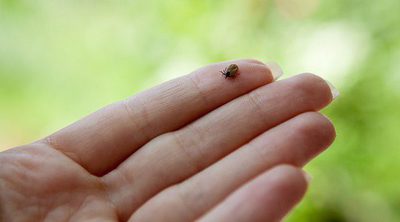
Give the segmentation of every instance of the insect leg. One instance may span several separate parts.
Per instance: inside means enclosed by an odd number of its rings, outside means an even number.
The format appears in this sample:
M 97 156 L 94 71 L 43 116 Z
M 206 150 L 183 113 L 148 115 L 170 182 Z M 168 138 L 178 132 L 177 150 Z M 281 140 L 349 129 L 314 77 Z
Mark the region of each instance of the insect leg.
M 219 72 L 223 73 L 221 74 L 225 76 L 227 69 L 226 67 L 225 69 L 224 69 L 221 71 Z

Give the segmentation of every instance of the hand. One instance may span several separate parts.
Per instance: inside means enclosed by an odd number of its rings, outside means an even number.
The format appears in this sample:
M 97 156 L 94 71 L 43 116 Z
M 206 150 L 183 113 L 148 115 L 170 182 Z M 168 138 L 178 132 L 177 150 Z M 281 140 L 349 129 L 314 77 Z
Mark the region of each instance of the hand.
M 253 60 L 240 60 L 210 65 L 191 74 L 168 82 L 123 101 L 108 106 L 42 140 L 0 153 L 0 220 L 5 221 L 191 221 L 278 221 L 302 198 L 307 186 L 306 178 L 299 168 L 332 143 L 335 135 L 333 124 L 317 111 L 329 104 L 333 97 L 329 86 L 323 79 L 311 74 L 303 74 L 284 80 L 274 82 L 273 72 L 264 64 Z M 233 79 L 226 79 L 218 72 L 233 63 L 238 64 L 240 75 Z

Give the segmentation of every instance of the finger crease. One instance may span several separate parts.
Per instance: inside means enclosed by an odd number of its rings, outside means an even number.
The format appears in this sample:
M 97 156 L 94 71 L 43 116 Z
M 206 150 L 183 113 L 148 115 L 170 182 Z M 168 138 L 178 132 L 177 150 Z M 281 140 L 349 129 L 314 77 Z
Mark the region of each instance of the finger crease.
M 259 116 L 265 125 L 268 122 L 264 114 L 264 110 L 261 104 L 259 98 L 258 100 L 259 94 L 255 91 L 252 92 L 248 94 L 248 99 L 249 101 L 253 106 L 256 110 L 258 112 Z
M 68 152 L 62 149 L 62 148 L 56 141 L 53 137 L 54 136 L 50 135 L 42 140 L 38 141 L 38 143 L 43 144 L 48 147 L 59 152 L 66 157 L 70 159 L 74 162 L 78 164 L 82 167 L 87 171 L 88 171 L 88 167 L 86 165 L 85 167 L 85 162 L 81 159 L 79 155 L 78 155 L 74 152 Z
M 184 156 L 185 156 L 190 160 L 186 162 L 188 166 L 194 167 L 194 172 L 198 172 L 202 169 L 200 164 L 190 153 L 184 145 L 180 137 L 177 133 L 172 133 L 174 138 L 174 140 L 179 149 L 181 150 Z M 185 157 L 184 159 L 186 159 Z
M 122 104 L 124 108 L 127 113 L 128 117 L 132 123 L 141 133 L 146 139 L 146 141 L 150 141 L 151 139 L 152 138 L 148 135 L 147 134 L 143 126 L 150 127 L 148 115 L 146 111 L 145 112 L 145 107 L 143 104 L 141 111 L 141 117 L 144 124 L 141 124 L 141 127 L 135 120 L 135 116 L 134 118 L 133 113 L 134 113 L 131 107 L 128 103 L 128 99 L 126 99 L 122 101 Z
M 183 205 L 184 210 L 184 214 L 183 217 L 185 217 L 185 221 L 188 221 L 195 217 L 196 217 L 200 214 L 199 213 L 194 207 L 192 203 L 194 203 L 193 202 L 189 200 L 185 194 L 184 195 L 183 190 L 180 186 L 182 185 L 180 184 L 175 186 L 176 192 L 179 199 Z M 190 215 L 195 215 L 193 216 Z
M 205 106 L 206 107 L 210 107 L 208 106 L 209 102 L 206 95 L 201 88 L 198 83 L 199 82 L 195 80 L 196 76 L 195 78 L 196 75 L 190 75 L 189 78 L 191 81 L 193 86 L 196 88 L 197 92 L 203 101 L 203 102 Z

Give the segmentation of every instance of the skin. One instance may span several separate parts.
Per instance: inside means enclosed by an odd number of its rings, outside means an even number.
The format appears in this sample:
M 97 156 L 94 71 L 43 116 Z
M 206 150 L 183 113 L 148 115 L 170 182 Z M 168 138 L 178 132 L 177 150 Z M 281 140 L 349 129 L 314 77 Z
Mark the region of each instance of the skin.
M 237 60 L 207 66 L 188 75 L 165 83 L 120 102 L 116 102 L 41 140 L 0 153 L 0 221 L 200 221 L 280 221 L 303 196 L 307 187 L 307 180 L 300 168 L 333 142 L 335 135 L 334 127 L 329 120 L 317 112 L 332 101 L 331 90 L 324 80 L 312 74 L 301 74 L 285 80 L 274 81 L 270 70 L 263 63 L 253 60 Z M 236 81 L 226 81 L 218 72 L 231 63 L 239 65 L 241 74 Z

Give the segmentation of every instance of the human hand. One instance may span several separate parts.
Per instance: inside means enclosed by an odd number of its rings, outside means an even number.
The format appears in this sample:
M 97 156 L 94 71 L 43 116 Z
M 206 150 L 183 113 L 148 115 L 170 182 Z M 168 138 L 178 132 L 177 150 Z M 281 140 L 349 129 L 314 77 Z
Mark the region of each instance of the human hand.
M 267 66 L 255 60 L 239 60 L 210 65 L 183 77 L 170 81 L 120 102 L 108 106 L 40 141 L 5 151 L 0 154 L 0 221 L 194 221 L 279 221 L 302 198 L 307 186 L 306 178 L 300 168 L 334 141 L 335 134 L 333 124 L 317 111 L 331 103 L 334 94 L 324 80 L 311 74 L 303 74 L 281 81 L 273 82 L 273 74 Z M 238 64 L 240 75 L 233 79 L 226 79 L 218 72 L 232 63 Z

